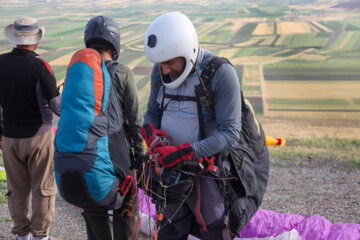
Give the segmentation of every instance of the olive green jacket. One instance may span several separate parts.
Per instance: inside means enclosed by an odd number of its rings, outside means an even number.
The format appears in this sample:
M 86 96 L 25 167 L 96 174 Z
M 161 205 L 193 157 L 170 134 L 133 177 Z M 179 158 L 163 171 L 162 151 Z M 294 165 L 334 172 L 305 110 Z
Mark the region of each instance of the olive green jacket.
M 143 121 L 143 114 L 139 102 L 136 84 L 133 74 L 130 68 L 125 65 L 121 64 L 115 73 L 114 80 L 117 96 L 121 104 L 123 111 L 124 126 L 127 139 L 129 144 L 131 138 L 134 145 L 135 156 L 141 156 L 145 154 L 145 150 L 143 140 L 140 131 Z

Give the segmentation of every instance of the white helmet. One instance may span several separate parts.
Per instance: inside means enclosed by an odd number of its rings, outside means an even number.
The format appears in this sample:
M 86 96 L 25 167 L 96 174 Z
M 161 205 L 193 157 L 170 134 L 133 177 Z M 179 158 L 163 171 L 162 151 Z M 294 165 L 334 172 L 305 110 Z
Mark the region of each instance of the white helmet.
M 163 84 L 167 87 L 173 89 L 178 87 L 187 77 L 193 68 L 197 58 L 199 47 L 197 33 L 192 23 L 188 17 L 181 13 L 177 12 L 168 12 L 158 17 L 148 28 L 145 38 L 145 53 L 149 61 L 156 63 L 164 62 L 177 57 L 183 57 L 185 60 L 185 66 L 183 71 L 177 79 L 173 81 L 164 81 L 164 76 L 161 77 Z

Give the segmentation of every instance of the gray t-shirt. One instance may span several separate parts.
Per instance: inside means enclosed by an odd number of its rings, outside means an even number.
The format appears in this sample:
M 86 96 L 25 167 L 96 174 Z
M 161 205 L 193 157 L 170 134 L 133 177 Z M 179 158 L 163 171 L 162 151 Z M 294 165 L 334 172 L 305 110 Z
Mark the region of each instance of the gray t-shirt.
M 171 145 L 176 146 L 188 142 L 191 144 L 194 149 L 196 158 L 201 157 L 206 157 L 229 149 L 235 147 L 239 140 L 241 129 L 241 105 L 240 84 L 235 70 L 231 64 L 223 64 L 217 71 L 214 76 L 211 86 L 214 99 L 214 110 L 210 108 L 204 108 L 203 110 L 206 138 L 201 140 L 198 120 L 197 103 L 192 101 L 181 101 L 171 100 L 167 98 L 164 99 L 164 106 L 166 106 L 161 119 L 161 129 L 168 133 L 171 138 Z M 152 123 L 158 127 L 160 122 L 160 108 L 163 97 L 163 86 L 161 83 L 161 71 L 159 65 L 155 64 L 153 69 L 151 81 L 151 90 L 146 117 L 144 123 Z M 165 88 L 165 92 L 168 94 L 184 96 L 195 96 L 194 88 L 200 82 L 196 72 L 190 75 L 178 88 L 174 89 Z M 215 56 L 210 52 L 200 48 L 196 69 L 200 76 L 207 63 Z

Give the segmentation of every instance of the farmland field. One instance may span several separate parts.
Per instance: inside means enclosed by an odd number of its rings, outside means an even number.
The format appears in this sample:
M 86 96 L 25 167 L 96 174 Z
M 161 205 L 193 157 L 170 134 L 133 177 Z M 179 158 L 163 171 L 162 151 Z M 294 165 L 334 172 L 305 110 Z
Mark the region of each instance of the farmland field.
M 122 32 L 120 61 L 128 65 L 134 72 L 142 107 L 146 108 L 150 87 L 149 83 L 152 64 L 145 57 L 143 47 L 145 32 L 150 23 L 159 15 L 168 11 L 181 11 L 189 16 L 197 29 L 201 46 L 229 59 L 236 68 L 244 93 L 254 105 L 254 109 L 258 114 L 273 117 L 279 116 L 299 118 L 340 119 L 360 119 L 360 7 L 357 0 L 344 1 L 311 0 L 307 1 L 293 0 L 278 0 L 275 7 L 274 1 L 264 0 L 260 2 L 247 0 L 243 1 L 230 0 L 221 2 L 212 0 L 190 1 L 120 1 L 51 1 L 8 1 L 0 0 L 0 29 L 24 14 L 35 17 L 46 27 L 46 34 L 37 51 L 52 67 L 59 83 L 65 78 L 67 65 L 75 51 L 83 47 L 83 33 L 87 20 L 94 16 L 102 14 L 112 17 L 119 23 Z M 0 34 L 0 54 L 7 51 L 13 47 Z

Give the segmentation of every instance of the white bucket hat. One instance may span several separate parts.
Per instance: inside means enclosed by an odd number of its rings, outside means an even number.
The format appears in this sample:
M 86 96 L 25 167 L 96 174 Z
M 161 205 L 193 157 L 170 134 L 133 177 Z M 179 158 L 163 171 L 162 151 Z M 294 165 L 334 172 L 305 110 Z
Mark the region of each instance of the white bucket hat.
M 42 38 L 45 32 L 45 31 L 44 27 L 41 27 L 36 19 L 29 17 L 25 16 L 14 21 L 14 24 L 10 24 L 4 29 L 4 33 L 7 40 L 12 43 L 18 45 L 30 45 L 38 43 Z

